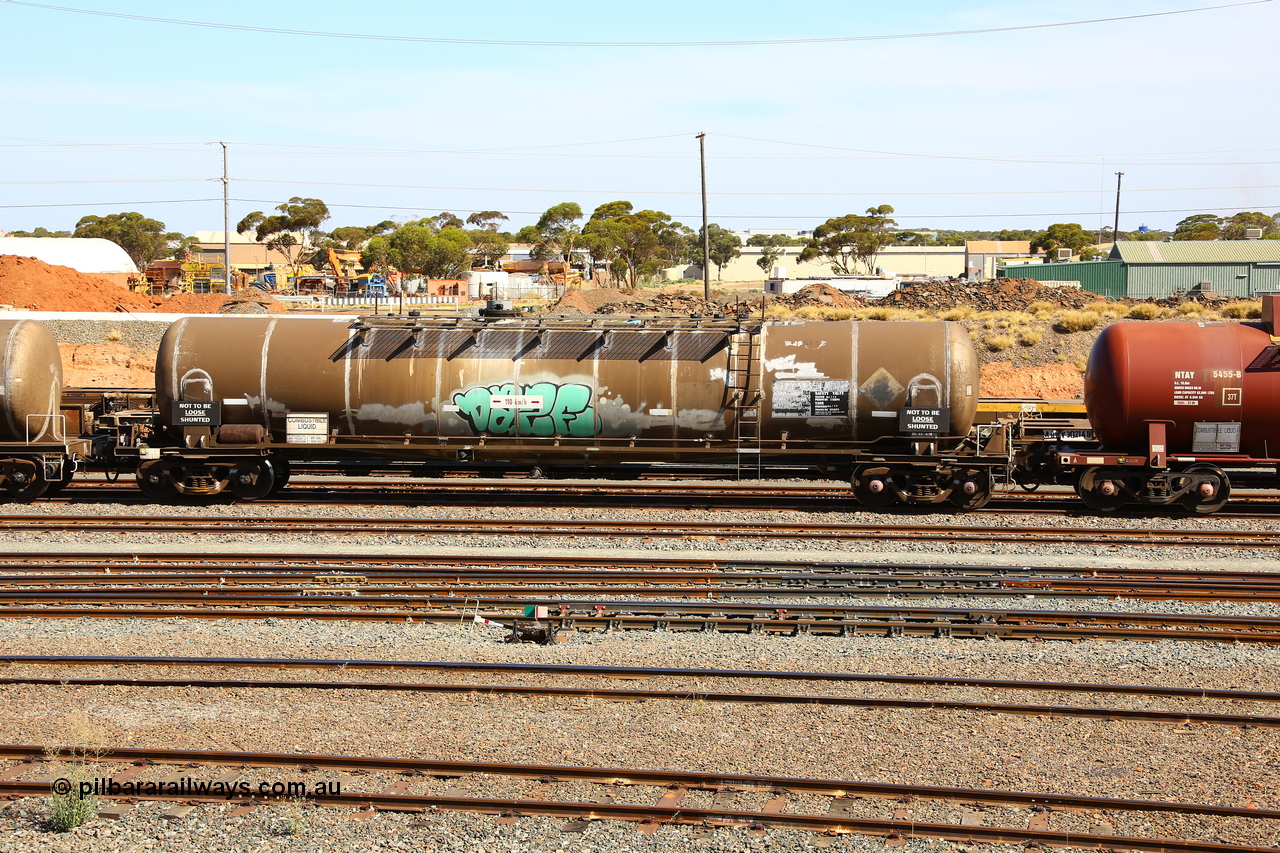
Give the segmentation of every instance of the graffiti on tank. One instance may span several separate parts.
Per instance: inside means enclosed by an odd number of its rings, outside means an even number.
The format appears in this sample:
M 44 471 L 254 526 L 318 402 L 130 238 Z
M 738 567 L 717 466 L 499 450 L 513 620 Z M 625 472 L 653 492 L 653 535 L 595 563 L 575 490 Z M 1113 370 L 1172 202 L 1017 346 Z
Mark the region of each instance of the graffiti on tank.
M 541 382 L 518 387 L 513 383 L 474 387 L 454 394 L 453 401 L 458 407 L 458 413 L 477 434 L 546 437 L 558 436 L 589 437 L 596 435 L 596 413 L 593 404 L 593 392 L 589 386 L 577 383 L 557 384 L 550 382 Z

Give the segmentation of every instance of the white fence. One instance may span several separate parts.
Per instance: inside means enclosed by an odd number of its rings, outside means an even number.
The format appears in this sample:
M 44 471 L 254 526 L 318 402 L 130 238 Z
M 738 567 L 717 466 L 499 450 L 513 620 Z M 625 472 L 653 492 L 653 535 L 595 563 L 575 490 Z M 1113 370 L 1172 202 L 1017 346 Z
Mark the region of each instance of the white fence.
M 343 296 L 339 297 L 324 295 L 284 296 L 273 296 L 280 303 L 312 307 L 322 311 L 331 308 L 400 306 L 437 305 L 458 305 L 461 299 L 455 296 L 424 296 L 408 295 L 404 296 L 374 297 L 362 295 Z

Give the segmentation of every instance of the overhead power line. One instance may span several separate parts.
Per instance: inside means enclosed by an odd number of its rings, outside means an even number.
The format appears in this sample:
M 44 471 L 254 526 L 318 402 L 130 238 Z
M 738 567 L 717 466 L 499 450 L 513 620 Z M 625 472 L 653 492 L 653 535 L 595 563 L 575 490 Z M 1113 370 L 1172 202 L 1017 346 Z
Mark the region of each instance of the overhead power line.
M 808 149 L 850 153 L 857 156 L 821 156 L 810 154 L 791 156 L 774 156 L 758 154 L 721 154 L 716 160 L 737 163 L 774 162 L 852 161 L 861 163 L 902 158 L 909 160 L 966 161 L 1012 164 L 1056 165 L 1097 167 L 1102 164 L 1160 167 L 1181 166 L 1253 166 L 1276 165 L 1277 161 L 1216 159 L 1184 162 L 1139 159 L 1167 157 L 1188 158 L 1215 155 L 1268 155 L 1280 151 L 1276 148 L 1193 151 L 1027 154 L 991 154 L 957 155 L 888 151 L 724 134 L 715 134 L 721 138 Z M 485 155 L 495 158 L 571 158 L 579 162 L 590 159 L 613 160 L 692 161 L 695 155 L 663 154 L 613 154 L 597 152 L 552 152 L 545 149 L 614 145 L 685 137 L 689 134 L 670 134 L 659 136 L 475 149 L 425 149 L 360 146 L 332 146 L 292 143 L 233 142 L 242 157 L 273 157 L 279 155 L 252 149 L 269 149 L 290 152 L 295 157 L 390 155 L 470 156 Z M 74 142 L 22 139 L 10 142 L 0 142 L 0 148 L 111 148 L 140 151 L 153 151 L 171 146 L 204 147 L 215 143 L 199 142 L 136 142 L 114 143 Z
M 1080 217 L 1097 215 L 1097 210 L 1079 212 L 1001 213 L 977 214 L 918 214 L 895 213 L 896 217 L 903 219 L 944 219 L 1048 217 Z M 729 220 L 803 220 L 821 224 L 832 216 L 828 212 L 821 214 L 794 215 L 760 214 L 719 214 L 714 218 Z M 1219 211 L 1237 212 L 1243 209 L 1240 204 L 1226 207 L 1201 207 L 1185 209 L 1141 210 L 1125 211 L 1126 215 L 1142 215 L 1168 213 L 1201 213 Z M 327 207 L 339 208 L 415 211 L 440 210 L 439 205 L 410 207 L 386 205 L 350 204 L 326 202 Z M 1280 210 L 1280 204 L 1248 205 L 1253 211 Z M 276 204 L 275 200 L 247 199 L 231 199 L 236 202 L 258 204 Z M 700 213 L 672 213 L 672 217 L 680 220 L 697 218 Z M 505 212 L 515 215 L 540 216 L 544 211 L 512 211 Z M 479 209 L 453 208 L 456 213 L 480 212 Z
M 122 207 L 142 205 L 201 203 L 205 202 L 222 201 L 219 197 L 205 199 L 186 199 L 98 202 L 35 204 L 8 204 L 0 205 L 0 209 L 68 208 L 81 207 Z
M 518 40 L 459 38 L 303 30 L 292 28 L 275 28 L 238 24 L 145 16 L 28 2 L 24 0 L 0 0 L 6 5 L 151 23 L 256 33 L 348 40 L 366 40 L 390 42 L 507 47 L 586 48 L 672 48 L 695 47 L 747 47 L 801 45 L 919 39 L 1003 33 L 1118 22 L 1221 10 L 1267 3 L 1273 0 L 1258 0 L 1111 17 L 1002 27 L 906 33 L 775 39 L 635 42 Z
M 222 202 L 221 198 L 111 201 L 41 204 L 0 204 L 0 209 L 19 209 L 121 207 L 142 205 Z M 901 219 L 938 219 L 1082 217 L 1096 215 L 1098 210 L 1069 212 L 1005 213 L 894 214 Z M 1280 204 L 1237 204 L 1229 206 L 1126 211 L 1126 214 L 1139 215 L 1170 213 L 1200 213 L 1222 211 L 1237 212 L 1245 208 L 1259 211 L 1280 210 Z M 714 218 L 728 220 L 801 220 L 819 223 L 831 217 L 829 212 L 799 215 L 770 213 L 750 214 L 719 214 Z M 325 202 L 329 208 L 340 208 L 423 212 L 442 209 L 440 205 L 424 205 L 414 206 Z M 231 198 L 236 203 L 276 205 L 279 199 Z M 507 210 L 508 214 L 538 216 L 545 211 Z M 698 213 L 673 213 L 673 217 L 680 219 L 697 218 Z M 454 207 L 454 211 L 460 213 L 482 212 L 480 208 L 473 209 Z
M 566 195 L 662 196 L 699 195 L 700 190 L 665 190 L 649 188 L 645 190 L 537 188 L 425 185 L 388 184 L 318 181 L 307 179 L 271 179 L 237 178 L 235 183 L 250 184 L 281 184 L 293 186 L 310 186 L 443 191 L 535 193 Z M 780 198 L 795 197 L 908 197 L 983 196 L 1097 194 L 1095 189 L 1045 190 L 1031 190 L 904 191 L 876 190 L 806 192 L 784 191 L 711 191 L 709 195 L 720 197 L 754 196 Z M 1137 188 L 1126 191 L 1132 193 L 1231 191 L 1265 189 L 1280 189 L 1280 185 L 1250 185 L 1246 186 Z

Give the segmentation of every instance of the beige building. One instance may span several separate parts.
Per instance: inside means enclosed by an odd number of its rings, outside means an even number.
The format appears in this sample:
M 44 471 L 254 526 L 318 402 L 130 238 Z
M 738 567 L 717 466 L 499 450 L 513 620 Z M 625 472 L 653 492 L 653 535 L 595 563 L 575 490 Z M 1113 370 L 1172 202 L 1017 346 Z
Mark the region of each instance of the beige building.
M 882 250 L 875 264 L 887 274 L 910 278 L 940 278 L 959 277 L 965 270 L 965 247 L 919 247 L 893 246 Z M 763 252 L 763 248 L 743 246 L 741 256 L 720 268 L 718 279 L 727 282 L 752 282 L 774 277 L 771 270 L 764 270 L 756 264 Z M 786 269 L 785 278 L 829 277 L 833 274 L 830 263 L 825 261 L 811 261 L 800 264 L 796 259 L 802 247 L 785 247 L 775 264 Z M 702 277 L 701 267 L 696 265 L 668 269 L 665 276 L 672 279 L 689 278 L 698 279 Z
M 287 257 L 282 253 L 268 249 L 265 244 L 257 242 L 252 233 L 241 234 L 232 232 L 230 236 L 231 264 L 233 270 L 238 269 L 249 271 L 265 270 L 277 266 L 287 266 L 289 262 Z M 224 231 L 197 231 L 193 234 L 200 246 L 200 256 L 191 258 L 194 261 L 209 264 L 221 264 L 224 259 Z
M 969 279 L 986 280 L 995 278 L 999 267 L 1004 260 L 1035 257 L 1028 241 L 970 240 L 965 243 L 964 267 Z

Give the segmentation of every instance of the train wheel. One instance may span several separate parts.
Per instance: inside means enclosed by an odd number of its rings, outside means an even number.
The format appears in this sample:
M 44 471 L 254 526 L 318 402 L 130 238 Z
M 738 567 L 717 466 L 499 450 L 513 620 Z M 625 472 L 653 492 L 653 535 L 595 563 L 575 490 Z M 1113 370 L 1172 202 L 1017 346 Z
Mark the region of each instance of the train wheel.
M 1203 483 L 1188 494 L 1179 499 L 1183 507 L 1197 514 L 1209 514 L 1220 510 L 1228 501 L 1231 489 L 1229 479 L 1226 473 L 1217 467 L 1206 463 L 1190 465 L 1184 473 L 1194 473 L 1206 477 L 1210 482 Z
M 170 475 L 170 464 L 164 460 L 154 460 L 140 464 L 135 475 L 138 488 L 147 499 L 160 501 L 171 499 L 176 495 L 178 490 Z
M 4 483 L 4 487 L 10 499 L 16 502 L 26 502 L 35 500 L 44 494 L 48 487 L 49 483 L 42 475 L 41 466 L 21 460 L 16 460 L 6 466 L 6 475 Z
M 291 468 L 287 459 L 281 458 L 274 458 L 269 461 L 274 474 L 274 482 L 270 490 L 270 494 L 276 494 L 283 490 L 287 484 L 291 475 Z
M 1113 468 L 1093 467 L 1084 470 L 1075 484 L 1075 490 L 1085 504 L 1095 512 L 1113 512 L 1123 506 L 1126 500 L 1123 494 L 1122 472 Z
M 271 492 L 275 479 L 271 463 L 265 459 L 254 459 L 237 463 L 231 471 L 228 487 L 237 498 L 248 501 L 261 499 Z
M 870 507 L 887 507 L 897 502 L 898 498 L 889 482 L 892 471 L 887 467 L 862 467 L 855 470 L 852 477 L 852 487 L 855 497 L 860 504 Z
M 978 509 L 986 505 L 992 499 L 992 490 L 989 476 L 984 472 L 976 470 L 965 471 L 957 477 L 957 481 L 948 499 L 957 508 L 967 510 Z

